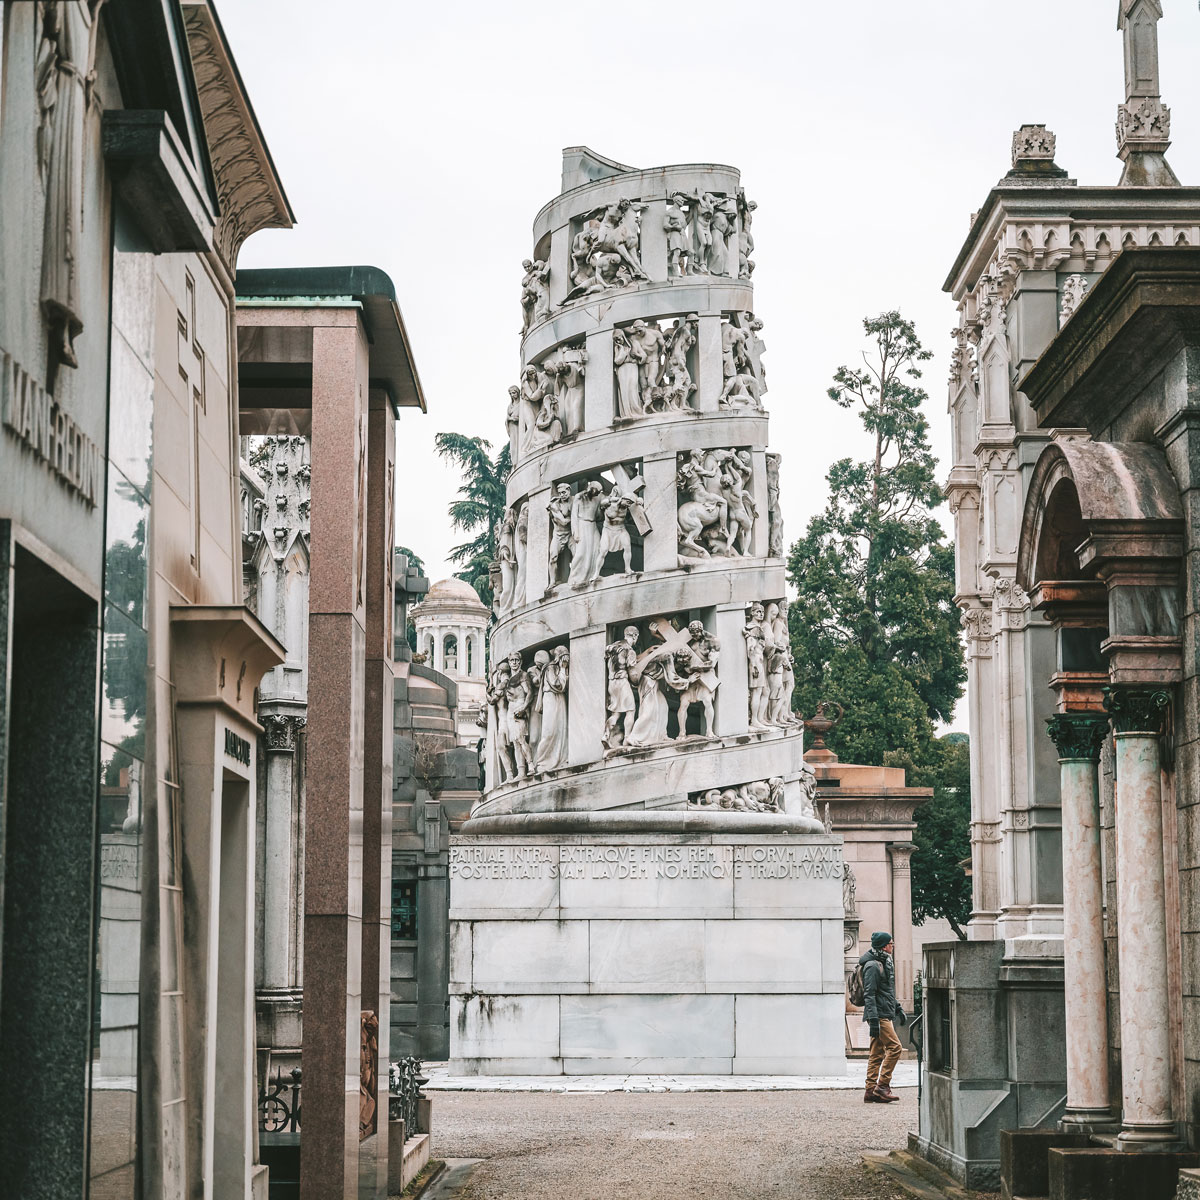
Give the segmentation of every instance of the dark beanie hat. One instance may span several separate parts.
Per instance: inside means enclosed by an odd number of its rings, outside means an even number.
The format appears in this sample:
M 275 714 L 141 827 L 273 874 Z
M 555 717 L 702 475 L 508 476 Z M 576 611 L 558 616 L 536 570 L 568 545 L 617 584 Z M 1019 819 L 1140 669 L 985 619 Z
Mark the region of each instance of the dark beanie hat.
M 881 950 L 893 940 L 892 933 L 883 931 L 877 931 L 872 934 L 871 939 L 871 945 L 873 950 Z

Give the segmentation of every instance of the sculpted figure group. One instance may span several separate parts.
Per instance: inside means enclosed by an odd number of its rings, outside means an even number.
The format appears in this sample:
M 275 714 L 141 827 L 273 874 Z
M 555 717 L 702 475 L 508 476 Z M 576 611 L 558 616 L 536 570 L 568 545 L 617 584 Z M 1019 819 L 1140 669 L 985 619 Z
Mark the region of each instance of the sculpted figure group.
M 504 613 L 524 602 L 526 594 L 529 504 L 522 502 L 510 506 L 505 510 L 498 531 L 497 567 L 498 582 L 494 585 L 493 606 L 497 615 Z
M 784 781 L 782 777 L 774 777 L 767 780 L 743 784 L 736 787 L 712 788 L 696 794 L 689 798 L 689 807 L 713 809 L 728 811 L 784 813 Z
M 587 215 L 581 229 L 572 240 L 570 278 L 573 285 L 563 303 L 612 288 L 624 287 L 647 277 L 640 260 L 641 205 L 623 198 Z
M 766 349 L 765 344 L 759 335 L 764 323 L 750 312 L 741 312 L 733 319 L 722 322 L 722 369 L 723 381 L 719 404 L 722 409 L 762 409 L 761 398 L 766 391 L 766 380 L 761 358 Z
M 624 574 L 633 574 L 631 521 L 643 534 L 649 530 L 640 493 L 645 486 L 642 477 L 621 466 L 611 469 L 617 480 L 608 491 L 599 480 L 591 480 L 576 492 L 566 482 L 556 486 L 547 508 L 549 517 L 548 578 L 551 589 L 560 582 L 565 560 L 570 560 L 565 582 L 572 588 L 581 588 L 599 578 L 608 554 L 620 554 Z
M 608 750 L 653 746 L 667 741 L 670 712 L 669 695 L 678 694 L 678 737 L 686 736 L 687 718 L 693 704 L 699 705 L 700 736 L 716 736 L 713 699 L 718 686 L 717 667 L 720 651 L 719 640 L 697 620 L 681 631 L 662 620 L 650 621 L 650 630 L 656 640 L 640 653 L 637 648 L 642 636 L 637 625 L 626 626 L 621 639 L 605 648 L 607 672 L 607 719 L 602 742 Z
M 521 653 L 514 651 L 496 666 L 488 680 L 487 699 L 494 717 L 499 782 L 503 783 L 558 769 L 567 764 L 568 744 L 567 738 L 569 669 L 569 650 L 561 644 L 550 651 L 540 650 L 535 653 L 532 665 L 527 669 L 523 667 Z
M 675 320 L 669 332 L 665 334 L 655 322 L 636 320 L 628 326 L 614 330 L 614 371 L 616 383 L 617 415 L 619 419 L 635 418 L 647 413 L 681 411 L 688 408 L 691 395 L 696 389 L 689 364 L 689 354 L 697 342 L 698 315 L 693 313 Z
M 753 469 L 750 451 L 742 449 L 691 450 L 678 456 L 676 480 L 678 503 L 678 551 L 682 558 L 739 557 L 751 554 L 753 523 L 759 512 L 751 493 Z
M 750 258 L 754 245 L 751 229 L 753 212 L 757 206 L 740 192 L 735 196 L 704 192 L 689 195 L 677 191 L 668 200 L 663 219 L 663 227 L 667 236 L 668 276 L 672 278 L 704 274 L 748 279 L 755 266 Z
M 511 445 L 515 444 L 520 457 L 526 457 L 561 441 L 565 435 L 572 435 L 582 430 L 584 421 L 584 382 L 587 360 L 586 350 L 580 345 L 563 347 L 555 356 L 537 365 L 531 364 L 524 369 L 520 384 L 509 389 L 510 402 L 506 416 Z
M 788 631 L 788 602 L 786 598 L 766 603 L 755 602 L 748 606 L 743 634 L 746 650 L 749 694 L 748 699 L 749 729 L 762 731 L 772 728 L 797 726 L 799 722 L 792 712 L 792 697 L 795 685 L 794 666 Z

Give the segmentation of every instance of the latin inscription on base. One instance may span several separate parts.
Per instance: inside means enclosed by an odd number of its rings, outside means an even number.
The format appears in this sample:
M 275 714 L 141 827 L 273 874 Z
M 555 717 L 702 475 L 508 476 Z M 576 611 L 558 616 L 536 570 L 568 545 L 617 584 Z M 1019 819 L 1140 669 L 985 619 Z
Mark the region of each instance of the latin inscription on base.
M 841 879 L 844 872 L 840 845 L 750 845 L 653 845 L 528 847 L 524 846 L 452 846 L 450 852 L 450 878 L 475 880 L 636 879 Z

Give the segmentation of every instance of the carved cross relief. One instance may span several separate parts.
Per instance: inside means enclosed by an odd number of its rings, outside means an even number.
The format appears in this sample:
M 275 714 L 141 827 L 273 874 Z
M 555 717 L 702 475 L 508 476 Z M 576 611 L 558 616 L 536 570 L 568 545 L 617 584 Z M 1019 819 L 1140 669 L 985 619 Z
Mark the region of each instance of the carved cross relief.
M 200 530 L 201 526 L 200 457 L 201 424 L 206 408 L 206 388 L 205 377 L 206 353 L 199 341 L 196 320 L 196 285 L 192 275 L 185 271 L 185 311 L 177 310 L 177 362 L 185 397 L 185 405 L 189 418 L 189 499 L 192 521 L 191 566 L 198 572 L 200 568 Z
M 629 515 L 640 535 L 644 537 L 652 531 L 652 526 L 647 517 L 642 499 L 636 494 L 645 487 L 645 481 L 642 475 L 631 476 L 624 465 L 618 464 L 610 469 L 616 484 L 616 492 L 622 496 L 628 496 L 637 502 L 630 507 Z

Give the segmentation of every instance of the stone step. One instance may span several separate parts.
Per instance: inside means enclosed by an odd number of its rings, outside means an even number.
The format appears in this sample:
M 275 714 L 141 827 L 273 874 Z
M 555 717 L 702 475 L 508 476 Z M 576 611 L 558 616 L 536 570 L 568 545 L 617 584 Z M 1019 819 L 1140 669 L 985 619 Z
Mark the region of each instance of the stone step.
M 1200 1153 L 1193 1151 L 1126 1151 L 1094 1146 L 1081 1149 L 1052 1148 L 1048 1151 L 1050 1200 L 1149 1200 L 1175 1200 L 1180 1169 L 1200 1166 Z

